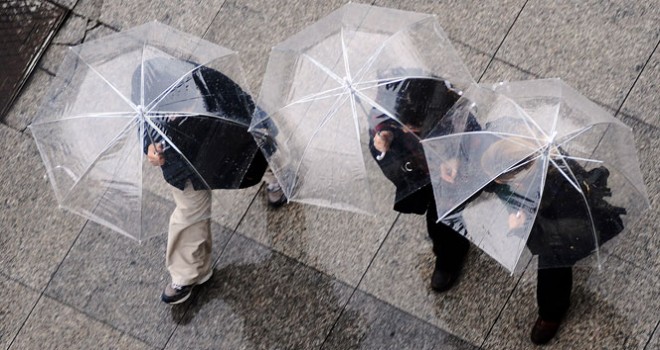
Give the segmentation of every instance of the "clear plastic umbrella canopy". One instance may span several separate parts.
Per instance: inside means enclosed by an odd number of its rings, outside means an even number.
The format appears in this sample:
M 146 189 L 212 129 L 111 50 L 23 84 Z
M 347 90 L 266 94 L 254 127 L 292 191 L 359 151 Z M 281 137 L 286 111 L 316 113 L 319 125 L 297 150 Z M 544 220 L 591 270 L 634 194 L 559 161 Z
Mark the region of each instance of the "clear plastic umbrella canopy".
M 375 154 L 370 144 L 379 124 L 389 123 L 416 139 L 420 156 L 424 158 L 418 135 L 404 119 L 402 111 L 407 87 L 417 84 L 414 89 L 421 90 L 427 82 L 431 92 L 448 93 L 468 86 L 473 80 L 433 15 L 357 4 L 348 4 L 273 47 L 258 100 L 261 111 L 253 120 L 251 128 L 289 200 L 360 213 L 375 213 L 374 192 L 394 192 L 383 175 L 386 171 L 380 159 L 386 155 Z M 408 179 L 404 189 L 398 188 L 397 199 L 429 183 L 428 174 Z M 428 118 L 439 118 L 442 113 L 421 113 L 415 116 L 422 122 Z M 424 110 L 432 110 L 431 97 L 417 99 Z
M 639 167 L 631 129 L 559 79 L 549 79 L 502 83 L 489 87 L 472 86 L 422 143 L 426 153 L 440 220 L 452 226 L 465 229 L 470 240 L 511 272 L 520 271 L 533 255 L 537 255 L 539 268 L 569 266 L 586 262 L 599 264 L 624 236 L 623 232 L 649 207 L 649 200 Z M 465 131 L 476 124 L 479 130 Z
M 258 149 L 247 130 L 253 110 L 253 105 L 248 95 L 239 87 L 244 81 L 236 52 L 155 22 L 72 47 L 64 59 L 34 123 L 30 127 L 46 167 L 47 173 L 60 206 L 132 238 L 139 240 L 166 231 L 168 217 L 173 207 L 170 192 L 172 186 L 181 185 L 181 179 L 190 179 L 196 189 L 218 188 L 217 182 L 222 182 L 222 188 L 237 188 L 252 158 Z M 227 155 L 222 146 L 214 143 L 218 134 L 234 135 L 242 132 L 245 136 L 240 142 L 251 144 L 234 151 L 233 155 Z M 150 165 L 145 154 L 151 143 L 166 158 L 163 168 Z M 204 166 L 210 156 L 225 163 L 226 172 L 218 173 Z

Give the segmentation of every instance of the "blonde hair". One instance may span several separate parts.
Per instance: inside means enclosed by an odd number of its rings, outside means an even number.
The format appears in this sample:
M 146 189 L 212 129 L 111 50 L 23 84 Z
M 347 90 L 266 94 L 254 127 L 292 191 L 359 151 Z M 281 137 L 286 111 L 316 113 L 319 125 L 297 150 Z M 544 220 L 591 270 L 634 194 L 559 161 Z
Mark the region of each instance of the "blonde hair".
M 509 175 L 510 176 L 514 175 L 519 179 L 527 177 L 538 155 L 539 145 L 530 140 L 525 138 L 512 136 L 512 137 L 503 138 L 490 145 L 483 154 L 481 158 L 481 166 L 488 176 L 494 179 Z M 508 171 L 502 172 L 504 165 Z

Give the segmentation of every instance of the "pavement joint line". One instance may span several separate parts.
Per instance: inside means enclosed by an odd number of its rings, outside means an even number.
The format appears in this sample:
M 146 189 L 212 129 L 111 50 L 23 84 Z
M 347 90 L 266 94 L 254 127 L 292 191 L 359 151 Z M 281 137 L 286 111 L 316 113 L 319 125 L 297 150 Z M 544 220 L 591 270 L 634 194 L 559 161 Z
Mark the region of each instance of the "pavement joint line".
M 639 269 L 645 272 L 649 272 L 654 273 L 654 271 L 652 271 L 648 268 L 633 261 L 624 258 L 615 253 L 609 255 L 609 258 L 614 258 L 619 260 L 624 263 L 626 263 L 630 265 L 635 268 Z M 654 264 L 652 264 L 652 266 L 657 266 Z
M 515 293 L 521 282 L 525 272 L 529 269 L 532 259 L 530 259 L 525 267 L 524 271 L 520 275 L 517 279 L 514 287 L 509 294 L 506 300 L 503 304 L 493 322 L 489 328 L 484 339 L 478 349 L 484 349 L 484 347 L 495 326 L 498 322 L 507 306 L 514 293 Z
M 358 282 L 351 293 L 329 330 L 319 349 L 322 349 L 324 344 L 325 344 L 335 328 L 337 324 L 343 315 L 348 305 L 355 294 L 377 256 L 399 219 L 402 214 L 398 213 L 395 219 L 392 223 L 381 243 L 369 262 Z
M 652 331 L 650 336 L 646 344 L 645 345 L 644 350 L 650 349 L 649 348 L 651 341 L 658 330 L 659 328 L 660 330 L 660 319 L 659 319 L 653 331 Z
M 0 271 L 0 276 L 7 278 L 10 281 L 16 283 L 25 288 L 38 294 L 40 291 L 32 286 L 31 286 L 20 280 L 15 278 L 10 275 L 5 273 L 4 271 Z
M 486 67 L 477 81 L 478 82 L 480 82 L 483 77 L 488 70 L 500 49 L 503 45 L 506 39 L 511 31 L 515 25 L 518 19 L 524 10 L 529 0 L 526 0 L 523 4 L 513 20 L 507 31 L 491 57 L 491 58 Z
M 228 1 L 224 0 L 218 7 L 218 10 L 209 23 L 209 24 L 202 35 L 201 34 L 200 38 L 204 39 L 215 22 L 222 9 L 226 3 Z
M 123 330 L 112 324 L 89 313 L 83 309 L 59 299 L 55 296 L 45 293 L 44 297 L 54 301 L 62 305 L 72 309 L 77 312 L 116 331 L 120 333 L 120 335 L 125 335 L 129 337 L 133 338 L 145 344 L 154 349 L 158 349 L 158 347 L 146 340 L 125 330 Z M 42 299 L 40 297 L 39 301 Z M 10 346 L 8 349 L 12 347 Z
M 638 81 L 644 72 L 649 63 L 657 50 L 659 45 L 660 45 L 660 41 L 659 39 L 654 48 L 651 52 L 647 59 L 644 63 L 638 74 L 624 98 L 618 108 L 615 115 L 619 113 L 622 109 L 626 102 L 628 98 L 634 89 Z

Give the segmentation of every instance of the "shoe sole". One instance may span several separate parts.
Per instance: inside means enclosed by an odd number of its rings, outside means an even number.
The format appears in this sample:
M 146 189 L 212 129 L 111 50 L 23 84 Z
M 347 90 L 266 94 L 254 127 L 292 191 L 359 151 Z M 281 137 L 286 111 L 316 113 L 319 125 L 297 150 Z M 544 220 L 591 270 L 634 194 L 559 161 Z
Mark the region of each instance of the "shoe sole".
M 166 304 L 170 305 L 174 305 L 182 303 L 189 299 L 192 293 L 192 288 L 190 292 L 184 297 L 178 300 L 170 302 L 164 301 Z

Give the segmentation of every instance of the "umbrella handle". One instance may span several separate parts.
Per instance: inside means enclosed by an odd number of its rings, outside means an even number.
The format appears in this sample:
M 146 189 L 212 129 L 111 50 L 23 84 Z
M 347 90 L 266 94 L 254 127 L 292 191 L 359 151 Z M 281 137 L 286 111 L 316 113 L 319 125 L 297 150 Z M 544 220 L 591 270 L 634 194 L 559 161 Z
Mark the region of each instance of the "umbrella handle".
M 384 152 L 380 153 L 380 154 L 376 156 L 376 160 L 379 161 L 383 159 L 386 154 L 386 152 Z

